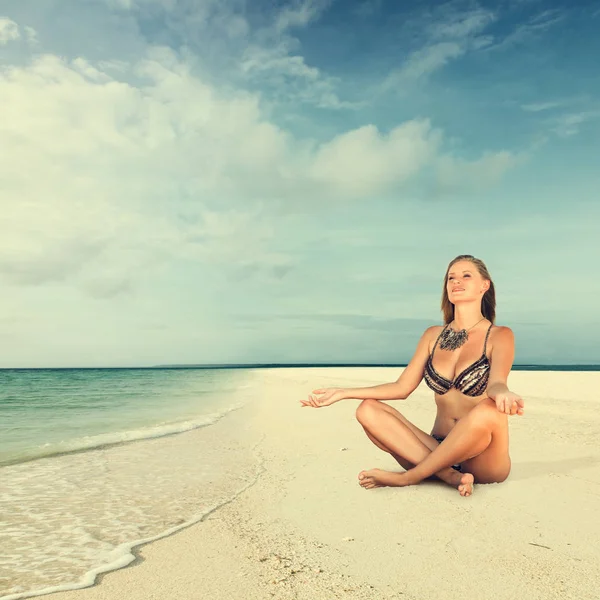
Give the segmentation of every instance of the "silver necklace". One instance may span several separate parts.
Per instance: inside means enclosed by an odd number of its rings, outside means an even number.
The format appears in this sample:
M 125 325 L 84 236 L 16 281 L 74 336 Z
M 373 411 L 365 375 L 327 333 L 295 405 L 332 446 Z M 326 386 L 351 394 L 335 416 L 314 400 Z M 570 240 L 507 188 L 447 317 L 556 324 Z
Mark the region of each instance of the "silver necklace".
M 468 338 L 468 331 L 474 328 L 477 324 L 485 319 L 485 316 L 468 330 L 462 329 L 458 331 L 453 330 L 450 326 L 454 321 L 443 331 L 440 337 L 440 348 L 452 351 L 464 345 Z

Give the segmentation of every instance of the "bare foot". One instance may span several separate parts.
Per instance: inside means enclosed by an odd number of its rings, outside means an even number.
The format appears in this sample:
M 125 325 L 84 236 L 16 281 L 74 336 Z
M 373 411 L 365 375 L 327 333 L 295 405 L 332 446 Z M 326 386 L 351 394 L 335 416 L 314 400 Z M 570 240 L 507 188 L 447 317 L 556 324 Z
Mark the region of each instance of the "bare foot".
M 461 496 L 469 496 L 473 494 L 474 476 L 470 473 L 458 473 L 458 475 L 461 475 L 458 482 L 457 488 Z
M 361 471 L 358 476 L 360 486 L 367 489 L 390 486 L 397 487 L 401 487 L 408 484 L 405 477 L 405 473 L 399 473 L 386 471 L 379 469 L 373 469 L 365 471 Z
M 379 469 L 370 469 L 372 470 L 361 471 L 358 476 L 360 486 L 366 489 L 370 489 L 389 486 L 392 487 L 403 487 L 411 484 L 406 473 L 401 473 L 391 472 Z M 473 494 L 474 476 L 470 473 L 461 473 L 457 471 L 456 478 L 452 483 L 458 490 L 461 496 L 469 496 Z

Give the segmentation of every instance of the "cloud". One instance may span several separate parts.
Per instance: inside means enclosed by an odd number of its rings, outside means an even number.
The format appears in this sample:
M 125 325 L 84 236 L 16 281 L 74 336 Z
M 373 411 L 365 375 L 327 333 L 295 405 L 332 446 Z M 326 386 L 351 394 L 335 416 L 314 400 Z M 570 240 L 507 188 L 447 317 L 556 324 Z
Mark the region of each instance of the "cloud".
M 28 26 L 26 26 L 22 29 L 24 29 L 27 40 L 30 45 L 35 45 L 39 43 L 37 31 L 33 28 Z
M 363 197 L 383 192 L 393 186 L 404 182 L 414 175 L 436 155 L 440 141 L 440 133 L 432 130 L 428 121 L 411 121 L 393 129 L 388 135 L 383 135 L 373 126 L 365 126 L 339 136 L 319 149 L 310 171 L 311 178 L 324 184 L 335 193 L 341 192 L 346 197 Z
M 316 19 L 331 4 L 331 0 L 297 0 L 289 6 L 286 6 L 276 15 L 274 27 L 277 32 L 281 33 L 286 32 L 291 28 L 304 27 Z
M 24 68 L 9 68 L 0 73 L 0 89 L 2 150 L 0 176 L 4 183 L 1 214 L 3 237 L 0 247 L 0 273 L 13 283 L 28 284 L 75 279 L 94 289 L 125 289 L 136 273 L 181 257 L 215 263 L 232 258 L 232 248 L 237 248 L 239 257 L 253 255 L 259 264 L 263 258 L 269 270 L 279 262 L 263 247 L 268 234 L 257 235 L 258 228 L 252 222 L 260 208 L 224 209 L 219 217 L 207 206 L 221 196 L 241 196 L 245 179 L 260 177 L 268 188 L 268 177 L 286 142 L 285 134 L 260 119 L 255 98 L 242 94 L 224 100 L 211 88 L 195 78 L 168 51 L 156 52 L 130 69 L 146 82 L 139 87 L 120 81 L 81 58 L 70 62 L 52 55 L 43 55 Z
M 554 119 L 551 127 L 552 131 L 561 137 L 569 137 L 578 134 L 582 125 L 591 120 L 598 119 L 600 116 L 600 110 L 590 110 L 574 113 L 569 113 L 561 115 Z
M 325 75 L 320 69 L 307 65 L 303 57 L 299 55 L 291 55 L 285 43 L 279 43 L 271 47 L 249 46 L 244 53 L 240 64 L 241 70 L 247 82 L 254 84 L 264 90 L 268 91 L 272 100 L 276 102 L 291 102 L 315 105 L 319 108 L 330 109 L 351 109 L 358 108 L 359 104 L 341 100 L 335 91 L 339 82 L 336 78 Z
M 452 168 L 478 181 L 481 170 L 499 177 L 510 162 L 485 156 L 475 169 L 469 163 L 442 156 L 443 136 L 427 119 L 410 120 L 384 131 L 369 123 L 321 140 L 297 137 L 270 121 L 262 110 L 261 93 L 218 84 L 197 67 L 193 58 L 165 47 L 149 47 L 139 60 L 128 61 L 105 57 L 94 61 L 81 56 L 70 59 L 49 53 L 36 53 L 26 65 L 0 67 L 0 180 L 4 181 L 0 204 L 0 278 L 18 286 L 72 281 L 92 295 L 104 297 L 132 290 L 138 281 L 177 261 L 224 267 L 234 277 L 285 277 L 294 266 L 293 258 L 275 248 L 277 213 L 315 208 L 326 202 L 355 202 L 398 193 L 424 170 L 442 160 L 440 183 L 453 186 Z M 298 56 L 280 54 L 282 65 L 277 66 L 273 50 L 249 70 L 292 73 L 293 79 L 309 81 L 313 102 L 320 95 L 322 104 L 340 102 L 324 76 Z M 298 4 L 296 17 L 289 13 L 279 21 L 281 52 L 293 43 L 282 31 L 291 26 L 300 26 L 319 12 L 313 5 Z M 476 30 L 475 24 L 462 26 L 461 32 Z M 134 11 L 141 2 L 120 7 Z M 169 7 L 168 2 L 143 1 Z
M 429 16 L 426 23 L 411 24 L 414 27 L 423 28 L 425 32 L 425 39 L 423 45 L 418 49 L 409 54 L 401 67 L 392 71 L 387 78 L 382 86 L 384 90 L 402 85 L 425 77 L 442 68 L 447 64 L 471 51 L 475 51 L 492 43 L 492 38 L 481 34 L 489 24 L 495 21 L 496 16 L 493 12 L 481 9 L 462 11 L 450 10 L 444 5 Z
M 442 42 L 413 52 L 401 69 L 396 73 L 394 78 L 397 82 L 412 79 L 417 79 L 425 75 L 432 73 L 447 64 L 450 60 L 458 57 L 465 53 L 466 49 L 463 45 L 453 42 Z
M 528 43 L 536 39 L 541 35 L 554 26 L 564 20 L 566 13 L 557 9 L 548 9 L 531 17 L 526 23 L 521 23 L 509 34 L 503 39 L 489 47 L 490 50 L 505 50 L 515 46 Z
M 6 45 L 8 42 L 17 40 L 21 37 L 18 25 L 13 21 L 6 17 L 0 17 L 0 45 Z
M 448 156 L 440 157 L 437 163 L 437 181 L 438 189 L 448 192 L 467 191 L 479 191 L 490 187 L 499 182 L 506 172 L 517 165 L 524 158 L 507 151 L 502 151 L 493 153 L 486 153 L 481 158 L 471 161 Z
M 154 5 L 162 8 L 166 10 L 173 10 L 177 4 L 178 0 L 105 0 L 110 7 L 127 10 L 134 10 Z M 206 0 L 200 0 L 200 3 L 207 3 Z M 208 0 L 209 3 L 212 0 Z
M 113 70 L 80 58 L 70 61 L 49 54 L 38 56 L 28 66 L 7 68 L 0 72 L 1 134 L 3 141 L 0 176 L 4 182 L 1 211 L 3 238 L 0 248 L 0 273 L 15 284 L 31 284 L 75 279 L 98 296 L 128 289 L 136 275 L 176 259 L 236 265 L 243 270 L 265 269 L 277 277 L 290 268 L 289 258 L 268 249 L 273 232 L 265 221 L 265 208 L 270 202 L 285 203 L 370 197 L 404 183 L 435 156 L 440 137 L 426 121 L 410 121 L 383 135 L 373 126 L 362 127 L 321 143 L 295 138 L 262 118 L 256 96 L 242 92 L 224 94 L 191 74 L 188 66 L 167 49 L 153 49 L 143 61 Z M 140 82 L 137 86 L 127 82 L 126 75 Z
M 579 133 L 581 126 L 600 117 L 600 109 L 597 108 L 597 104 L 590 104 L 588 99 L 584 98 L 572 98 L 574 97 L 557 101 L 553 101 L 533 103 L 522 105 L 521 109 L 527 112 L 534 113 L 541 113 L 541 122 L 546 126 L 546 134 L 548 131 L 560 137 L 569 137 Z M 587 105 L 587 110 L 572 110 L 578 106 Z
M 331 4 L 331 0 L 297 0 L 280 5 L 256 17 L 256 11 L 248 9 L 244 0 L 230 0 L 223 2 L 216 0 L 109 0 L 114 9 L 126 10 L 136 19 L 149 44 L 168 44 L 190 58 L 197 67 L 216 81 L 244 86 L 268 95 L 271 105 L 306 104 L 329 110 L 353 109 L 358 106 L 339 97 L 337 90 L 340 81 L 307 62 L 302 54 L 300 41 L 294 35 L 297 30 L 304 28 L 319 18 Z M 147 21 L 160 22 L 160 27 L 147 28 Z
M 479 33 L 497 19 L 494 12 L 482 9 L 475 9 L 467 12 L 457 12 L 446 15 L 441 19 L 432 23 L 428 26 L 428 30 L 432 39 L 462 39 L 471 37 Z
M 304 0 L 285 7 L 275 14 L 267 26 L 254 32 L 241 54 L 239 66 L 245 84 L 249 84 L 269 94 L 272 101 L 278 103 L 295 103 L 310 104 L 322 109 L 354 109 L 361 105 L 340 99 L 336 90 L 339 84 L 339 79 L 324 73 L 321 69 L 307 64 L 305 59 L 299 52 L 300 44 L 297 38 L 291 36 L 290 30 L 305 27 L 318 18 L 332 3 L 328 0 Z
M 534 103 L 523 105 L 521 107 L 523 111 L 530 112 L 539 112 L 549 110 L 561 106 L 562 102 L 542 102 L 538 103 Z

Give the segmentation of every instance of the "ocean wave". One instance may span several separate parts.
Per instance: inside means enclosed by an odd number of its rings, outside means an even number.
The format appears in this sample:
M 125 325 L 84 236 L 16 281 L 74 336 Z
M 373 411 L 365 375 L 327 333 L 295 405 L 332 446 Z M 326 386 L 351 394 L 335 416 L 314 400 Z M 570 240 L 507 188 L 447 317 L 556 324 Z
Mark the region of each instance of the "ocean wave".
M 22 452 L 4 457 L 0 456 L 0 467 L 66 454 L 88 451 L 143 440 L 168 436 L 212 425 L 231 412 L 239 409 L 244 406 L 246 402 L 238 402 L 220 411 L 202 415 L 197 418 L 152 425 L 119 432 L 113 432 L 77 438 L 70 440 L 45 444 Z
M 65 583 L 36 587 L 25 584 L 14 586 L 3 593 L 0 589 L 0 600 L 19 600 L 64 591 L 69 591 L 93 586 L 99 575 L 125 567 L 139 556 L 139 549 L 147 544 L 176 533 L 206 519 L 210 515 L 225 505 L 233 501 L 256 483 L 265 470 L 263 462 L 257 450 L 261 440 L 233 462 L 238 465 L 244 478 L 232 477 L 231 471 L 223 475 L 227 482 L 232 484 L 232 488 L 218 499 L 205 505 L 197 512 L 190 514 L 185 519 L 178 519 L 175 515 L 171 515 L 171 519 L 179 522 L 158 531 L 153 534 L 121 543 L 107 549 L 110 544 L 105 540 L 106 534 L 105 529 L 101 545 L 96 543 L 96 554 L 90 554 L 89 550 L 84 552 L 79 558 L 90 566 L 83 575 L 78 577 L 71 573 L 65 572 L 61 577 Z M 70 519 L 60 529 L 60 540 L 66 532 L 71 534 L 70 540 L 73 545 L 78 539 L 82 548 L 90 541 L 98 542 L 91 533 L 94 523 L 80 524 Z M 64 559 L 64 548 L 59 548 L 51 554 Z M 109 523 L 119 523 L 119 529 L 123 526 L 122 518 L 109 519 Z M 76 552 L 76 548 L 68 548 L 68 554 L 71 559 Z M 197 507 L 200 499 L 196 498 L 190 506 Z M 232 407 L 228 412 L 236 409 Z M 244 465 L 245 460 L 250 462 Z

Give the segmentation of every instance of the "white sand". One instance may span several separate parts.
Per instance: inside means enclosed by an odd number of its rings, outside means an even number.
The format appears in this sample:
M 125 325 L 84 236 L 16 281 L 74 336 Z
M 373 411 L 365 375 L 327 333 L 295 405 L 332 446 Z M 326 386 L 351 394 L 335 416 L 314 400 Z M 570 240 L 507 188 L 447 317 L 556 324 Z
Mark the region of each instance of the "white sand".
M 364 386 L 395 380 L 399 369 L 339 369 L 274 369 L 260 373 L 266 389 L 260 402 L 229 416 L 213 428 L 217 437 L 221 427 L 235 427 L 259 455 L 265 470 L 255 485 L 196 525 L 139 549 L 141 559 L 129 567 L 106 575 L 92 588 L 56 594 L 56 600 L 189 599 L 302 599 L 351 598 L 441 600 L 459 598 L 539 600 L 559 599 L 598 600 L 600 583 L 600 415 L 598 397 L 600 373 L 513 372 L 508 385 L 526 400 L 526 416 L 510 418 L 512 474 L 503 484 L 476 485 L 473 497 L 465 498 L 441 482 L 427 482 L 411 488 L 364 490 L 357 483 L 357 473 L 364 468 L 379 467 L 400 470 L 393 460 L 370 443 L 355 420 L 356 401 L 345 401 L 322 409 L 300 408 L 299 400 L 317 386 Z M 392 403 L 421 428 L 430 431 L 435 411 L 432 394 L 423 384 L 408 400 Z

